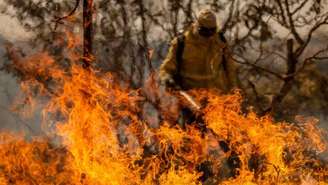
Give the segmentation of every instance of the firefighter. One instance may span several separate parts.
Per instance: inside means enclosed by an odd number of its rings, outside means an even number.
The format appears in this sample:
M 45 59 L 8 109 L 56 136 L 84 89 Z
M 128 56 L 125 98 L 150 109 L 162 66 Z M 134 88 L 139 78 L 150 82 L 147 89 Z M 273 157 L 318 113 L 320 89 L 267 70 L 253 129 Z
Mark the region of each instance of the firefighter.
M 211 10 L 206 9 L 199 12 L 197 19 L 184 33 L 174 38 L 171 43 L 168 54 L 160 67 L 159 76 L 161 83 L 166 87 L 178 90 L 187 90 L 197 88 L 212 88 L 218 90 L 219 92 L 226 93 L 237 87 L 237 80 L 236 67 L 231 57 L 231 53 L 222 32 L 218 31 L 216 16 Z M 190 106 L 179 105 L 179 114 L 177 120 L 178 125 L 183 128 L 188 124 L 196 123 L 202 134 L 208 132 L 206 125 L 201 112 L 200 113 L 194 112 Z M 206 162 L 200 164 L 197 169 L 204 174 L 199 179 L 205 184 L 206 184 L 212 181 L 215 174 L 212 172 L 213 164 L 205 161 Z M 233 155 L 227 159 L 233 164 L 240 164 L 238 160 L 233 160 Z M 227 142 L 223 141 L 220 141 L 220 146 L 228 146 Z M 188 95 L 184 94 L 185 99 L 188 99 L 189 103 L 193 101 Z M 227 147 L 222 147 L 223 151 L 227 152 Z M 236 169 L 237 167 L 232 167 L 232 169 Z M 181 91 L 180 92 L 185 93 L 185 91 Z
M 208 9 L 204 9 L 199 12 L 196 20 L 184 33 L 179 35 L 172 40 L 168 53 L 159 70 L 159 77 L 161 84 L 170 89 L 181 90 L 187 90 L 197 88 L 208 88 L 215 89 L 221 93 L 227 93 L 233 89 L 238 87 L 236 70 L 236 66 L 232 60 L 230 50 L 222 32 L 218 30 L 216 17 L 215 13 Z M 195 121 L 195 115 L 190 107 L 182 105 L 181 104 L 178 122 L 183 128 L 187 124 Z M 192 98 L 187 97 L 188 101 Z
M 231 54 L 225 39 L 222 33 L 218 31 L 216 17 L 215 13 L 208 9 L 200 11 L 195 22 L 182 34 L 176 37 L 172 40 L 170 49 L 165 59 L 160 67 L 159 75 L 160 81 L 165 87 L 182 89 L 186 90 L 194 88 L 214 88 L 224 93 L 226 93 L 237 86 L 237 79 L 236 68 L 233 61 L 231 59 Z

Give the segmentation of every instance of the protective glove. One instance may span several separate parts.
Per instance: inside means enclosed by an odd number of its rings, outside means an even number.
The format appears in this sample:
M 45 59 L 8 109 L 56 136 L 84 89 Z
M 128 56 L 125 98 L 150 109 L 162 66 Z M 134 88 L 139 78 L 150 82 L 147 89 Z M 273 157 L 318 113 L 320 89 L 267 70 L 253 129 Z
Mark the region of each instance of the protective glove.
M 170 75 L 167 75 L 167 76 L 161 79 L 161 84 L 166 88 L 170 89 L 179 90 L 181 89 L 179 85 L 175 82 L 174 78 Z

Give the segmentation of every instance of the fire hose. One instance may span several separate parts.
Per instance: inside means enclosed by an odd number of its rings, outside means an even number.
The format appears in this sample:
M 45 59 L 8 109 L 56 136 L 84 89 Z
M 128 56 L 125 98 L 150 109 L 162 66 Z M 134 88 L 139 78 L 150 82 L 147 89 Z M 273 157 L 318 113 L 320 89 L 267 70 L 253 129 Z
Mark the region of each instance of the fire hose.
M 199 126 L 202 133 L 202 134 L 209 133 L 210 133 L 219 140 L 219 144 L 221 148 L 224 152 L 228 152 L 230 149 L 228 142 L 230 141 L 225 141 L 221 139 L 220 138 L 211 128 L 206 127 L 206 125 L 205 121 L 201 119 L 202 120 L 201 122 L 203 123 L 198 123 L 198 127 Z M 178 90 L 179 94 L 189 103 L 192 108 L 198 112 L 201 112 L 202 106 L 189 94 L 185 91 L 181 90 Z M 202 114 L 198 116 L 203 116 L 203 114 Z
M 182 90 L 180 90 L 179 93 L 179 94 L 186 99 L 184 100 L 188 100 L 187 101 L 195 110 L 200 111 L 201 109 L 201 105 L 200 105 L 195 101 L 193 97 L 186 92 Z

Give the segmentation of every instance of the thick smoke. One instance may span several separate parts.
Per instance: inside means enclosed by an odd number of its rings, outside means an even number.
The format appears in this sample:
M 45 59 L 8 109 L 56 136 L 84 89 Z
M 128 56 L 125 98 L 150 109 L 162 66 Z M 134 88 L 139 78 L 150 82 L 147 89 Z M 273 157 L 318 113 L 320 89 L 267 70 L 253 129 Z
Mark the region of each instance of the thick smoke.
M 20 87 L 17 80 L 14 75 L 7 72 L 1 69 L 0 74 L 0 131 L 21 132 L 25 133 L 29 136 L 41 135 L 42 133 L 40 123 L 40 113 L 34 114 L 28 118 L 24 118 L 18 114 L 18 111 L 14 110 L 25 105 L 15 105 L 15 102 L 22 96 L 22 92 L 20 91 Z M 5 64 L 9 62 L 6 56 L 6 51 L 5 46 L 7 41 L 0 35 L 0 68 L 2 69 Z

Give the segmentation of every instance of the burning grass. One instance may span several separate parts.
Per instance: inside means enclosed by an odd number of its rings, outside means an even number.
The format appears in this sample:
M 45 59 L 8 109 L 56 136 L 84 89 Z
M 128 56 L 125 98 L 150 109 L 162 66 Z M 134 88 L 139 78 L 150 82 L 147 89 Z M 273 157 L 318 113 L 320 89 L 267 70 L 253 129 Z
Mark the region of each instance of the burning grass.
M 275 123 L 269 116 L 259 117 L 255 113 L 243 114 L 240 109 L 242 98 L 238 92 L 230 95 L 219 95 L 210 91 L 199 90 L 190 93 L 201 101 L 206 98 L 207 104 L 200 115 L 207 129 L 200 129 L 196 121 L 183 129 L 170 119 L 162 119 L 159 128 L 151 128 L 142 116 L 142 104 L 147 100 L 141 91 L 122 88 L 111 73 L 104 74 L 90 69 L 86 70 L 75 62 L 68 66 L 59 65 L 49 54 L 45 53 L 22 59 L 16 58 L 12 66 L 22 77 L 22 89 L 25 94 L 26 106 L 33 106 L 39 97 L 48 97 L 42 113 L 44 126 L 54 128 L 54 134 L 61 138 L 60 144 L 53 144 L 49 140 L 40 138 L 26 141 L 23 136 L 2 133 L 0 139 L 0 184 L 90 184 L 94 185 L 179 184 L 183 185 L 198 184 L 328 184 L 328 169 L 326 164 L 317 156 L 326 150 L 327 143 L 323 140 L 323 132 L 316 127 L 317 120 L 298 117 L 298 124 L 286 123 Z M 171 110 L 170 104 L 166 101 L 159 104 L 161 115 L 171 115 L 167 111 Z M 170 98 L 167 93 L 164 98 Z

